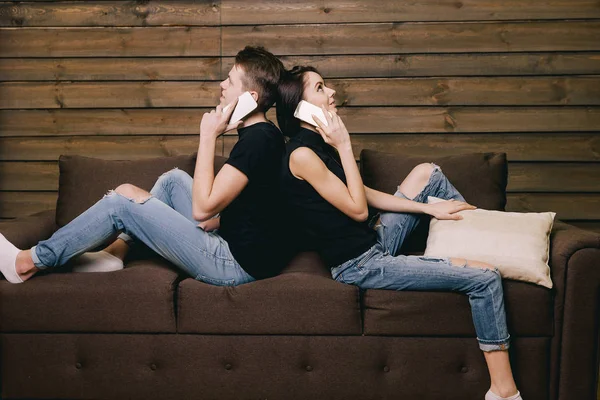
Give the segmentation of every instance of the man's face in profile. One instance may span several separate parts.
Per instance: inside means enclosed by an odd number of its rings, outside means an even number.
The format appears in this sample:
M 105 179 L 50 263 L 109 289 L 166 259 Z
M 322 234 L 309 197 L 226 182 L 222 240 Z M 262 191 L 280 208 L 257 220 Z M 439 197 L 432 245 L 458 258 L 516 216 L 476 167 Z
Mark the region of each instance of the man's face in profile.
M 221 93 L 220 101 L 220 105 L 224 107 L 229 104 L 246 91 L 242 82 L 244 76 L 244 72 L 242 68 L 234 65 L 229 72 L 227 78 L 220 83 Z

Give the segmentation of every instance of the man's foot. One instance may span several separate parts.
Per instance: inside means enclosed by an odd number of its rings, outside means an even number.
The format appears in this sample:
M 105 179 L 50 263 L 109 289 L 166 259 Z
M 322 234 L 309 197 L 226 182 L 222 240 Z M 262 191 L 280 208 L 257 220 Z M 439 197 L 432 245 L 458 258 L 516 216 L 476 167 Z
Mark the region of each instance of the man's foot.
M 0 235 L 0 271 L 7 281 L 11 283 L 22 283 L 23 281 L 19 275 L 17 271 L 16 266 L 17 255 L 19 254 L 20 250 L 6 239 L 1 233 Z
M 87 252 L 73 259 L 70 263 L 73 267 L 73 272 L 110 272 L 120 270 L 124 268 L 123 260 L 116 256 L 104 250 L 103 251 L 93 252 Z
M 485 400 L 523 400 L 518 390 L 516 394 L 508 397 L 502 397 L 496 394 L 490 389 L 486 394 L 485 396 Z

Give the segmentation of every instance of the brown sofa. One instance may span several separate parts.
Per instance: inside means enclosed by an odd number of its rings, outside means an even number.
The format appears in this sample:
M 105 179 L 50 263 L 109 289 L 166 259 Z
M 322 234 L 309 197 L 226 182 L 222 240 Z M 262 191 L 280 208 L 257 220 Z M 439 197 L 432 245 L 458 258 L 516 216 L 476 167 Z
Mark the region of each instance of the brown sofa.
M 456 293 L 365 290 L 334 282 L 316 254 L 300 253 L 280 276 L 235 287 L 216 287 L 188 278 L 166 261 L 139 246 L 128 259 L 124 270 L 110 273 L 75 274 L 65 266 L 54 273 L 40 274 L 25 284 L 15 285 L 0 280 L 1 392 L 2 399 L 346 399 L 482 399 L 490 384 L 483 354 L 478 349 L 467 297 Z M 598 363 L 598 326 L 600 311 L 600 235 L 557 222 L 551 237 L 552 290 L 527 283 L 505 280 L 504 285 L 509 328 L 513 338 L 510 353 L 516 380 L 525 400 L 594 400 Z M 74 156 L 60 158 L 59 197 L 56 210 L 0 223 L 0 232 L 22 249 L 44 239 L 99 199 L 106 190 L 126 181 L 149 189 L 160 173 L 176 166 L 192 173 L 194 156 L 181 156 L 139 161 L 106 161 Z M 390 192 L 419 161 L 437 162 L 466 199 L 481 208 L 504 209 L 507 167 L 505 154 L 473 154 L 428 160 L 363 150 L 360 167 L 366 184 Z M 427 227 L 426 222 L 406 245 L 404 252 L 417 253 L 423 250 Z

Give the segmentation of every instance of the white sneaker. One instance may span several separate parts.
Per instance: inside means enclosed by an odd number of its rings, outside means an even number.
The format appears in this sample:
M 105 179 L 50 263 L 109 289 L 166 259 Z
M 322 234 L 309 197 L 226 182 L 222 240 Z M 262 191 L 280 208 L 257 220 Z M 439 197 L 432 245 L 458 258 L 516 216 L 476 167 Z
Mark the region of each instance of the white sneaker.
M 99 251 L 97 252 L 87 252 L 71 260 L 70 265 L 73 266 L 72 272 L 110 272 L 124 269 L 123 261 L 119 258 L 105 251 Z
M 11 283 L 22 283 L 23 281 L 20 277 L 16 270 L 16 259 L 18 254 L 21 250 L 16 247 L 11 243 L 0 233 L 0 271 L 7 281 Z

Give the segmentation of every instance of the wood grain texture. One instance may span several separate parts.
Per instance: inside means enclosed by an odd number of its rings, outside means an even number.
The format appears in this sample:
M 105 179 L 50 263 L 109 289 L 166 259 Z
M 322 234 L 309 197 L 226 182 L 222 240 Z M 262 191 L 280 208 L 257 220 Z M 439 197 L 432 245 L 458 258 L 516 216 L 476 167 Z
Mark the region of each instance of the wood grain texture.
M 509 208 L 519 211 L 557 211 L 560 218 L 600 232 L 600 3 L 596 0 L 441 0 L 416 2 L 405 0 L 304 0 L 260 1 L 256 0 L 90 1 L 0 1 L 0 220 L 54 208 L 58 183 L 58 157 L 62 154 L 76 154 L 109 159 L 135 159 L 196 152 L 199 123 L 202 115 L 218 102 L 218 85 L 232 66 L 235 53 L 248 44 L 261 44 L 280 56 L 286 66 L 313 65 L 320 69 L 328 84 L 335 89 L 339 112 L 352 134 L 355 157 L 364 147 L 399 154 L 438 156 L 487 151 L 504 151 L 509 156 Z M 219 139 L 215 153 L 228 155 L 237 138 L 234 132 Z M 266 115 L 275 121 L 273 109 Z
M 177 107 L 211 107 L 219 103 L 220 91 L 218 82 L 88 82 L 61 83 L 31 82 L 14 82 L 0 83 L 0 109 L 53 108 L 134 108 Z
M 241 48 L 248 44 L 265 46 L 275 54 L 295 55 L 338 54 L 421 53 L 493 52 L 574 51 L 589 51 L 600 50 L 600 21 L 548 21 L 546 22 L 506 22 L 484 23 L 480 22 L 448 23 L 388 23 L 364 24 L 296 25 L 234 26 L 223 26 L 222 31 L 222 55 L 233 56 Z
M 117 160 L 150 158 L 173 155 L 191 154 L 198 150 L 198 135 L 162 136 L 137 136 L 133 137 L 121 136 L 90 136 L 31 138 L 24 139 L 16 138 L 0 139 L 0 160 L 28 160 L 35 161 L 58 160 L 59 155 L 80 155 L 99 158 Z M 223 139 L 219 139 L 216 150 L 216 154 L 221 154 L 222 143 Z
M 571 77 L 495 77 L 427 78 L 331 79 L 325 83 L 336 91 L 336 103 L 342 106 L 474 106 L 521 105 L 538 106 L 561 105 L 600 105 L 600 77 L 595 75 Z M 167 82 L 10 82 L 0 83 L 0 109 L 52 108 L 143 108 L 166 107 L 211 107 L 219 102 L 220 92 L 219 82 Z
M 186 1 L 162 1 L 134 2 L 110 1 L 62 2 L 30 2 L 26 3 L 0 2 L 0 26 L 114 26 L 217 25 L 221 22 L 226 25 L 269 24 L 406 21 L 442 21 L 550 19 L 576 19 L 599 18 L 600 14 L 596 0 L 579 0 L 571 1 L 559 0 L 536 2 L 513 0 L 500 2 L 493 0 L 445 0 L 427 3 L 402 0 L 379 0 L 375 8 L 369 0 L 347 0 L 309 1 L 289 0 L 274 2 L 250 2 L 246 0 L 197 1 L 192 2 Z
M 55 209 L 56 207 L 57 192 L 14 192 L 0 191 L 0 218 L 16 218 L 30 215 L 41 211 Z
M 511 20 L 536 19 L 557 19 L 600 18 L 600 11 L 596 0 L 577 0 L 573 1 L 561 0 L 539 1 L 507 0 L 500 1 L 494 0 L 444 0 L 428 2 L 424 1 L 396 0 L 378 0 L 375 4 L 368 0 L 334 0 L 322 1 L 312 0 L 306 1 L 292 0 L 252 2 L 245 0 L 221 0 L 222 24 L 254 24 L 258 22 L 265 24 L 323 23 L 344 22 L 423 21 Z
M 509 175 L 507 191 L 512 192 L 580 192 L 600 193 L 600 163 L 520 163 L 509 163 L 508 168 Z
M 30 59 L 15 58 L 9 59 L 0 59 L 0 81 L 62 81 L 66 80 L 87 81 L 103 81 L 107 80 L 118 81 L 148 81 L 163 80 L 168 81 L 191 80 L 219 80 L 221 76 L 221 59 L 217 57 L 200 57 L 142 58 L 120 57 L 118 58 L 52 58 Z M 582 59 L 578 62 L 585 63 Z
M 555 52 L 547 53 L 451 54 L 388 54 L 340 55 L 330 56 L 326 55 L 286 56 L 280 57 L 288 69 L 295 65 L 314 65 L 326 78 L 365 77 L 381 77 L 388 78 L 408 76 L 465 76 L 528 75 L 577 74 L 593 74 L 600 70 L 600 53 L 592 52 L 568 53 Z M 224 57 L 222 77 L 226 77 L 226 73 L 232 66 L 234 61 L 233 57 Z
M 483 133 L 506 132 L 522 133 L 529 132 L 587 132 L 596 130 L 600 123 L 600 107 L 594 107 L 383 107 L 340 108 L 339 114 L 352 134 L 410 133 Z M 165 135 L 196 134 L 203 114 L 208 108 L 122 109 L 88 109 L 0 110 L 0 136 L 96 135 Z M 276 122 L 275 110 L 271 109 L 266 116 Z
M 62 27 L 75 26 L 150 26 L 173 25 L 220 25 L 220 10 L 218 2 L 207 0 L 196 0 L 192 2 L 188 1 L 95 1 L 22 3 L 18 2 L 0 2 L 0 26 L 32 27 L 37 26 L 58 26 Z
M 535 193 L 523 194 L 508 194 L 507 196 L 507 203 L 506 210 L 518 212 L 543 212 L 552 211 L 557 213 L 556 218 L 564 220 L 581 219 L 600 219 L 600 194 L 558 194 L 554 193 L 542 194 Z M 577 207 L 572 207 L 574 202 Z
M 93 27 L 91 28 L 0 28 L 0 58 L 7 57 L 95 57 L 168 56 L 218 56 L 220 52 L 220 27 Z
M 600 136 L 594 133 L 584 134 L 541 134 L 527 133 L 525 134 L 431 134 L 427 135 L 417 134 L 357 135 L 352 135 L 353 152 L 357 160 L 362 149 L 370 149 L 389 153 L 431 157 L 455 155 L 466 153 L 503 151 L 507 153 L 508 161 L 576 161 L 595 162 L 600 161 Z M 224 136 L 224 155 L 228 156 L 237 139 L 235 136 Z
M 315 65 L 326 79 L 335 78 L 376 78 L 448 76 L 503 76 L 581 75 L 597 74 L 600 69 L 600 53 L 596 52 L 556 53 L 453 54 L 359 55 L 319 56 L 281 56 L 282 60 L 288 69 L 295 65 Z M 63 81 L 67 80 L 84 81 L 157 81 L 214 80 L 224 79 L 233 65 L 234 57 L 177 57 L 159 58 L 155 57 L 139 58 L 126 57 L 112 58 L 93 58 L 46 58 L 36 59 L 10 58 L 0 59 L 0 81 Z

